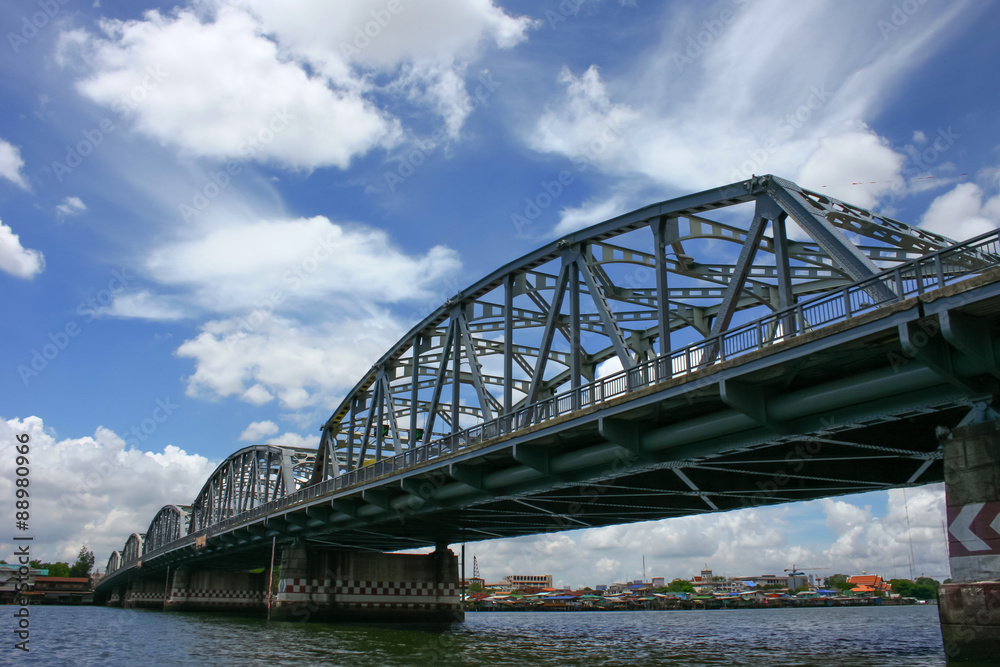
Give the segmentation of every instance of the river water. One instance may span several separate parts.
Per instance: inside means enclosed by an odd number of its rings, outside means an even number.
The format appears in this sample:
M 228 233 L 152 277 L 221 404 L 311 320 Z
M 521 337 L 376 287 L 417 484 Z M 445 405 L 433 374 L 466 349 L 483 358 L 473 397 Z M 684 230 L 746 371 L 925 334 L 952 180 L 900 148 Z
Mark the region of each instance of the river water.
M 466 622 L 443 628 L 392 626 L 305 624 L 209 614 L 175 613 L 95 607 L 30 607 L 29 653 L 14 649 L 12 637 L 16 619 L 6 613 L 1 624 L 5 644 L 0 649 L 0 665 L 36 664 L 47 665 L 299 665 L 388 666 L 511 665 L 752 665 L 925 666 L 946 664 L 938 623 L 937 607 L 922 606 L 686 611 L 589 612 L 477 612 L 467 614 Z

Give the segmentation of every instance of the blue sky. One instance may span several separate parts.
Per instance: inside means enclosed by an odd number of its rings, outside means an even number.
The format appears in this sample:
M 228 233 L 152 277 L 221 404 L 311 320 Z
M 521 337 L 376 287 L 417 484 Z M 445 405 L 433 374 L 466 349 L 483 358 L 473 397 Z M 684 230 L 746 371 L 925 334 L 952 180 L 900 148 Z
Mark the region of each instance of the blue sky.
M 588 0 L 528 2 L 375 0 L 342 6 L 317 1 L 199 0 L 183 5 L 61 0 L 17 1 L 0 6 L 0 279 L 4 308 L 0 329 L 0 415 L 10 428 L 0 438 L 28 429 L 48 458 L 32 470 L 41 493 L 37 529 L 52 557 L 71 557 L 84 541 L 96 549 L 99 563 L 167 502 L 189 503 L 212 468 L 229 453 L 252 442 L 316 445 L 320 425 L 371 363 L 422 316 L 479 277 L 561 234 L 647 204 L 768 172 L 961 240 L 1000 223 L 1000 135 L 994 79 L 1000 18 L 989 3 L 748 1 L 701 3 Z M 518 569 L 551 571 L 566 584 L 638 576 L 634 554 L 641 545 L 657 574 L 685 577 L 706 563 L 732 575 L 805 563 L 885 571 L 910 561 L 900 491 L 711 517 L 483 544 L 487 579 Z M 930 574 L 946 573 L 941 489 L 909 490 L 915 568 Z M 547 207 L 530 207 L 564 170 L 573 178 Z

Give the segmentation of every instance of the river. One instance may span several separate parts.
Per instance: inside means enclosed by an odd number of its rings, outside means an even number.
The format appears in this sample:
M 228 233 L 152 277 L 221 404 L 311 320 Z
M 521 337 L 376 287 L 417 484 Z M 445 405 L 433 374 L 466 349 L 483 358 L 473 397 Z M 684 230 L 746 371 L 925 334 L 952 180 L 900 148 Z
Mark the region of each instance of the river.
M 0 651 L 0 664 L 83 665 L 332 665 L 376 667 L 392 666 L 507 665 L 760 665 L 917 666 L 946 665 L 935 606 L 915 606 L 695 611 L 582 612 L 469 612 L 465 622 L 444 628 L 290 623 L 210 614 L 174 613 L 94 607 L 31 606 L 29 653 L 14 649 L 12 637 L 16 619 L 6 613 L 1 624 L 6 644 Z

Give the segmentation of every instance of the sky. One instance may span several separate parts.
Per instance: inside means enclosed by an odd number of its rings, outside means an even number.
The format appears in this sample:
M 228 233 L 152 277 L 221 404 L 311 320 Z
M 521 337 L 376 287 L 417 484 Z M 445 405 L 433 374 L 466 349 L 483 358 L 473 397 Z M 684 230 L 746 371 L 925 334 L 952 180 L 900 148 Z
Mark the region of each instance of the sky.
M 630 0 L 379 0 L 330 3 L 319 0 L 196 0 L 180 5 L 104 0 L 14 0 L 0 4 L 0 448 L 0 496 L 13 499 L 15 436 L 30 436 L 33 553 L 44 560 L 72 560 L 83 543 L 94 549 L 99 566 L 166 503 L 189 504 L 219 462 L 248 443 L 317 446 L 320 427 L 363 373 L 408 329 L 466 285 L 561 235 L 658 201 L 768 173 L 960 240 L 1000 225 L 1000 127 L 997 123 L 1000 15 L 989 2 L 721 0 L 713 3 Z M 772 573 L 794 565 L 835 572 L 947 577 L 943 488 L 936 485 L 781 506 L 467 545 L 488 581 L 513 573 L 552 573 L 559 585 L 578 586 L 641 578 L 644 557 L 647 576 L 689 577 L 705 566 L 730 576 Z M 573 179 L 548 200 L 537 196 L 565 170 Z M 13 553 L 12 531 L 0 531 L 4 552 Z

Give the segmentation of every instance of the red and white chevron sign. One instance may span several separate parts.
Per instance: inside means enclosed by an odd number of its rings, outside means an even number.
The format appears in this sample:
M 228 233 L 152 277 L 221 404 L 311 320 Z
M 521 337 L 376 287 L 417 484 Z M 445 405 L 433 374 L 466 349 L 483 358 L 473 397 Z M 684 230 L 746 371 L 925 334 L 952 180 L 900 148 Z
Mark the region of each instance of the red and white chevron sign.
M 1000 554 L 1000 501 L 947 506 L 949 533 L 949 551 L 951 557 L 960 556 Z

